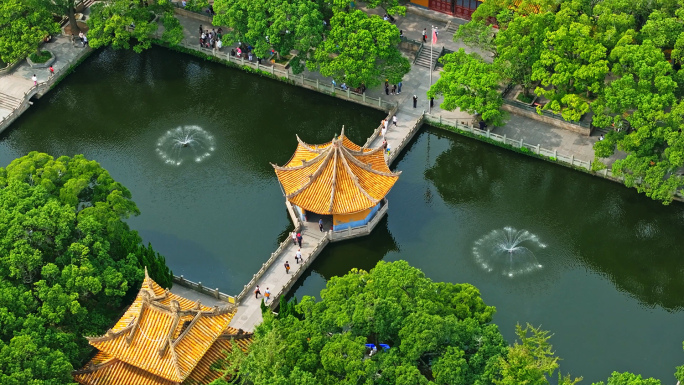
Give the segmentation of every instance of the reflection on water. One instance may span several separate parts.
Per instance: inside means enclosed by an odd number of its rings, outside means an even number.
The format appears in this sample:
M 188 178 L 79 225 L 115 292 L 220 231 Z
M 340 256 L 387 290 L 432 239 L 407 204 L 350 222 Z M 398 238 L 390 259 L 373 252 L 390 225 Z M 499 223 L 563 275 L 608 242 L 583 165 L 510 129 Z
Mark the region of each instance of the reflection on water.
M 433 280 L 472 283 L 480 289 L 486 302 L 497 307 L 495 321 L 508 339 L 514 338 L 514 324 L 529 322 L 554 332 L 552 342 L 562 361 L 563 370 L 585 378 L 586 383 L 606 379 L 612 371 L 633 371 L 671 381 L 674 367 L 684 362 L 681 344 L 684 339 L 684 315 L 680 310 L 684 303 L 684 246 L 677 238 L 684 229 L 684 205 L 676 204 L 666 207 L 620 185 L 434 129 L 422 131 L 394 167 L 404 172 L 388 197 L 390 208 L 387 223 L 388 233 L 375 231 L 364 241 L 373 248 L 355 250 L 354 263 L 349 260 L 350 253 L 337 253 L 338 245 L 329 246 L 314 267 L 314 273 L 302 281 L 295 295 L 316 295 L 326 283 L 315 272 L 325 272 L 324 277 L 343 274 L 351 268 L 372 265 L 379 257 L 386 260 L 403 259 L 420 268 Z M 517 234 L 534 242 L 522 245 L 534 251 L 534 257 L 542 269 L 512 278 L 482 269 L 482 262 L 473 258 L 473 244 L 504 245 L 511 249 Z M 379 245 L 392 238 L 391 250 L 378 257 Z M 504 272 L 507 267 L 504 263 L 497 268 Z
M 498 309 L 495 321 L 510 340 L 516 323 L 532 322 L 552 331 L 554 348 L 563 359 L 563 369 L 590 382 L 606 379 L 613 370 L 628 370 L 670 381 L 674 366 L 684 362 L 680 341 L 684 340 L 684 258 L 684 244 L 679 240 L 684 228 L 684 205 L 663 206 L 617 184 L 437 130 L 424 129 L 395 165 L 403 174 L 389 195 L 389 212 L 370 236 L 327 246 L 298 285 L 295 295 L 317 294 L 329 278 L 355 268 L 371 269 L 379 260 L 405 259 L 436 281 L 468 282 L 478 286 L 485 301 Z M 284 204 L 284 197 L 269 163 L 285 164 L 296 147 L 295 133 L 308 143 L 324 143 L 344 126 L 354 142 L 363 142 L 384 114 L 294 87 L 154 47 L 140 56 L 127 51 L 99 50 L 72 75 L 36 104 L 0 137 L 0 165 L 36 149 L 56 155 L 81 153 L 98 161 L 131 190 L 142 214 L 129 222 L 164 255 L 175 273 L 230 293 L 237 293 L 292 228 Z M 494 230 L 509 226 L 533 234 L 549 247 L 533 252 L 543 269 L 511 279 L 484 271 L 472 256 L 473 243 Z M 153 149 L 169 128 L 199 126 L 215 139 L 215 151 L 200 163 L 188 161 L 181 167 L 167 167 Z

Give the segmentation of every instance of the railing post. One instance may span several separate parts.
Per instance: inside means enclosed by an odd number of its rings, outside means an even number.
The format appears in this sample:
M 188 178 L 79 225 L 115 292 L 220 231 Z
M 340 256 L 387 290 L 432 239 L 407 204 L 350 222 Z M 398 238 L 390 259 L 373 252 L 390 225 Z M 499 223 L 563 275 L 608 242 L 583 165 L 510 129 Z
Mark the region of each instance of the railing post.
M 348 87 L 346 91 L 347 91 L 347 98 L 350 99 L 350 90 Z
M 319 90 L 320 90 L 319 85 L 319 79 L 316 79 L 316 89 Z
M 442 117 L 440 113 L 439 118 L 439 123 L 442 124 Z
M 381 107 L 382 107 L 381 101 L 381 97 L 378 97 L 378 106 Z
M 289 70 L 286 70 L 286 79 L 290 80 L 289 79 Z
M 540 153 L 540 145 L 539 143 L 536 147 L 536 151 L 539 156 Z
M 571 154 L 571 158 L 570 163 L 573 167 L 574 165 L 574 154 Z
M 271 72 L 273 74 L 275 74 L 275 64 L 270 68 L 272 69 Z
M 489 128 L 487 131 L 486 137 L 489 138 L 491 137 L 491 131 Z
M 504 132 L 503 138 L 503 142 L 505 145 L 506 141 L 506 136 L 507 136 Z
M 608 177 L 607 176 L 608 169 L 606 168 L 602 171 L 604 171 L 604 177 Z
M 241 65 L 244 65 L 244 57 L 241 56 Z
M 203 287 L 201 282 L 198 282 L 198 286 L 199 290 L 202 290 Z
M 557 149 L 554 149 L 554 158 L 557 159 Z
M 256 67 L 258 71 L 260 68 L 259 60 L 258 62 L 257 60 Z
M 523 146 L 523 138 L 521 138 L 519 144 L 519 148 L 522 148 Z
M 215 297 L 218 299 L 220 299 L 220 293 L 218 288 L 216 288 L 215 291 Z
M 363 93 L 362 94 L 362 99 L 365 104 L 366 101 L 366 96 L 365 92 Z

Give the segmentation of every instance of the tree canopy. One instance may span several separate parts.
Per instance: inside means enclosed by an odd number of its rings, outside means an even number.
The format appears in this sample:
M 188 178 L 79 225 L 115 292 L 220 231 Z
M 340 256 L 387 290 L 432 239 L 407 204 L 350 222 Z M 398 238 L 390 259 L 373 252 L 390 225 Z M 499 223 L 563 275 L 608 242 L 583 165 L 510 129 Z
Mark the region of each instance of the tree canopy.
M 627 152 L 627 157 L 613 163 L 612 170 L 615 175 L 624 178 L 626 185 L 635 187 L 649 196 L 667 204 L 684 185 L 681 128 L 678 108 L 684 96 L 684 71 L 680 70 L 684 49 L 684 0 L 605 0 L 601 1 L 575 0 L 488 0 L 474 12 L 473 19 L 455 34 L 455 39 L 461 39 L 465 44 L 483 49 L 492 53 L 492 65 L 482 69 L 498 73 L 503 83 L 519 84 L 526 95 L 532 87 L 542 108 L 559 114 L 567 121 L 579 121 L 584 116 L 590 117 L 593 127 L 609 129 L 606 140 L 595 143 L 594 170 L 605 167 L 600 158 L 611 156 L 616 149 Z M 469 84 L 469 74 L 461 71 L 454 81 L 460 84 Z M 470 84 L 472 93 L 487 91 L 488 85 Z M 498 33 L 489 24 L 495 20 L 499 27 Z
M 126 0 L 106 0 L 94 4 L 91 8 L 91 16 L 87 19 L 89 44 L 93 48 L 104 46 L 111 46 L 116 49 L 132 49 L 139 53 L 151 47 L 153 36 L 151 35 L 157 31 L 158 25 L 155 19 L 158 15 L 164 30 L 161 39 L 173 45 L 179 44 L 183 37 L 183 29 L 179 22 L 173 15 L 173 6 L 166 0 L 160 0 L 151 4 L 146 2 L 141 2 Z
M 30 0 L 3 0 L 0 4 L 0 59 L 7 63 L 11 63 L 21 59 L 36 51 L 46 36 L 56 34 L 60 31 L 59 25 L 54 21 L 51 13 L 43 7 L 36 7 Z
M 444 96 L 444 100 L 441 105 L 442 109 L 451 110 L 458 108 L 471 114 L 479 113 L 485 121 L 498 125 L 503 125 L 505 114 L 500 108 L 503 102 L 500 89 L 501 77 L 498 71 L 493 68 L 493 64 L 485 62 L 480 56 L 474 53 L 467 54 L 461 49 L 457 52 L 448 54 L 440 58 L 440 62 L 445 66 L 440 77 L 432 86 L 428 92 L 428 97 L 433 97 L 440 94 Z
M 291 305 L 282 307 L 277 317 L 268 312 L 264 312 L 264 322 L 256 328 L 254 341 L 246 355 L 236 348 L 219 367 L 225 374 L 238 374 L 238 382 L 257 385 L 266 384 L 398 384 L 403 385 L 428 384 L 548 384 L 545 379 L 559 366 L 548 342 L 549 334 L 531 327 L 517 328 L 523 343 L 508 347 L 496 326 L 491 322 L 495 309 L 483 302 L 477 289 L 473 285 L 434 282 L 404 261 L 389 263 L 380 261 L 370 272 L 354 269 L 345 276 L 332 278 L 321 293 L 321 302 L 306 296 L 293 310 Z M 370 350 L 365 344 L 376 345 L 377 351 Z M 227 384 L 222 378 L 214 384 Z M 384 350 L 380 344 L 386 344 L 390 349 Z
M 83 335 L 100 334 L 109 327 L 130 295 L 135 293 L 143 277 L 143 263 L 149 267 L 150 275 L 163 285 L 170 287 L 172 275 L 161 256 L 148 247 L 142 246 L 140 237 L 122 220 L 139 213 L 129 191 L 97 163 L 80 156 L 54 158 L 46 154 L 33 152 L 0 169 L 0 384 L 71 384 L 71 370 L 81 365 L 89 351 Z
M 256 2 L 246 0 L 216 0 L 214 4 L 215 15 L 213 25 L 225 25 L 231 28 L 225 36 L 232 42 L 240 42 L 252 46 L 257 57 L 293 55 L 289 62 L 294 74 L 307 70 L 319 70 L 323 75 L 332 77 L 338 82 L 357 87 L 364 83 L 367 87 L 377 86 L 386 80 L 397 84 L 410 69 L 410 62 L 397 50 L 400 39 L 397 27 L 375 15 L 371 16 L 360 10 L 351 9 L 349 1 L 271 0 Z M 404 7 L 398 5 L 396 0 L 380 0 L 367 3 L 369 7 L 379 6 L 397 13 L 405 12 Z

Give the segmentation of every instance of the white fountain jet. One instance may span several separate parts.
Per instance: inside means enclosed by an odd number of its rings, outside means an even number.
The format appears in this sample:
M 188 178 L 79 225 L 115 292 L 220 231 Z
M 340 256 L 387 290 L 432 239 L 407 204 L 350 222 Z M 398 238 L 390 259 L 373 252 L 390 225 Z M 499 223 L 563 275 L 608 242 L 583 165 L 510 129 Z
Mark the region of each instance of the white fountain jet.
M 508 277 L 514 277 L 520 274 L 531 272 L 542 268 L 542 265 L 538 262 L 533 250 L 546 249 L 546 245 L 540 242 L 537 236 L 525 230 L 517 230 L 511 227 L 506 227 L 503 229 L 498 229 L 494 230 L 475 242 L 473 248 L 473 255 L 477 263 L 484 269 L 489 272 L 496 272 Z

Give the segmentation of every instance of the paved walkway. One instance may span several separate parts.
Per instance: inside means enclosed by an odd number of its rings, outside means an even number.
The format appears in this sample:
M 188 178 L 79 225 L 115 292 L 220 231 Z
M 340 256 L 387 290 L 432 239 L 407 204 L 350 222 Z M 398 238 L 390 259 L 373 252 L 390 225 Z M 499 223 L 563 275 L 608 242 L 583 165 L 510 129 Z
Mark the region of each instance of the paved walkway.
M 296 250 L 301 249 L 288 239 L 287 245 L 267 269 L 257 283 L 263 295 L 268 288 L 272 293 L 269 305 L 278 300 L 279 293 L 285 294 L 294 282 L 307 268 L 313 261 L 320 251 L 327 243 L 326 233 L 319 230 L 317 223 L 305 222 L 301 233 L 303 238 L 301 250 L 304 262 L 300 264 L 295 263 Z M 251 285 L 246 296 L 240 301 L 237 313 L 229 325 L 234 328 L 238 328 L 248 331 L 253 331 L 258 324 L 262 322 L 261 307 L 262 296 L 255 298 L 255 286 Z M 284 265 L 287 260 L 291 267 L 289 275 L 286 271 Z
M 20 64 L 11 71 L 0 75 L 0 96 L 6 95 L 10 98 L 19 100 L 23 102 L 27 93 L 35 86 L 31 78 L 35 73 L 39 85 L 44 85 L 49 87 L 49 68 L 31 68 L 25 60 Z M 71 43 L 71 38 L 61 34 L 53 38 L 51 42 L 43 44 L 40 48 L 50 50 L 55 55 L 56 60 L 53 64 L 56 79 L 71 66 L 71 63 L 77 60 L 91 48 L 82 48 L 79 44 L 75 45 Z M 19 110 L 23 106 L 19 105 L 12 105 L 13 109 L 3 108 L 0 105 L 0 133 L 12 122 L 10 120 L 2 122 L 3 120 L 11 115 L 15 110 Z M 47 88 L 44 90 L 39 91 L 44 92 Z

